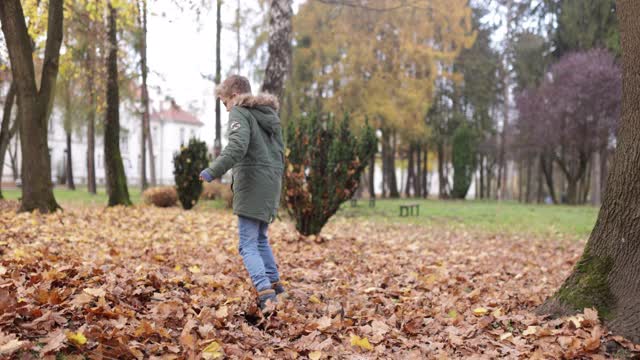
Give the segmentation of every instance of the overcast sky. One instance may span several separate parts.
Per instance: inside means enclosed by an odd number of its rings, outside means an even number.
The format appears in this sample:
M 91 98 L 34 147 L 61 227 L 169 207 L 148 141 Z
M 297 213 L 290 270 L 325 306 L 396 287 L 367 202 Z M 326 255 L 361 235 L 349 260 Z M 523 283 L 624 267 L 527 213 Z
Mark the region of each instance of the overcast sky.
M 187 10 L 180 11 L 173 0 L 158 0 L 152 3 L 148 27 L 148 62 L 151 73 L 149 81 L 151 97 L 159 101 L 167 95 L 173 97 L 179 105 L 186 109 L 197 109 L 196 115 L 206 124 L 201 133 L 208 145 L 212 147 L 214 138 L 215 104 L 213 96 L 214 84 L 203 78 L 201 74 L 210 75 L 215 74 L 215 46 L 216 24 L 215 0 L 210 0 L 211 10 L 202 9 L 199 23 L 196 19 L 195 11 Z M 229 28 L 235 19 L 236 1 L 228 0 L 223 2 L 222 13 L 223 30 L 221 40 L 222 73 L 224 77 L 235 63 L 236 53 L 236 34 Z M 257 0 L 241 0 L 241 9 L 258 8 Z M 223 130 L 227 117 L 227 113 L 222 105 Z M 303 0 L 294 0 L 294 12 L 298 5 Z M 243 66 L 243 75 L 247 76 L 247 66 Z M 253 83 L 254 93 L 259 85 Z M 161 95 L 156 91 L 161 89 Z
M 210 9 L 201 9 L 200 21 L 196 21 L 196 16 L 194 10 L 179 10 L 175 3 L 180 0 L 157 0 L 151 3 L 148 34 L 148 60 L 151 73 L 149 83 L 152 88 L 150 92 L 154 100 L 160 100 L 167 96 L 171 96 L 185 109 L 196 110 L 196 114 L 205 124 L 201 133 L 207 143 L 212 146 L 214 137 L 215 103 L 213 96 L 214 83 L 203 78 L 201 74 L 212 75 L 215 71 L 215 39 L 216 23 L 215 0 L 210 0 Z M 236 0 L 228 0 L 223 3 L 222 12 L 223 29 L 221 42 L 222 68 L 223 77 L 227 74 L 235 62 L 236 50 L 236 34 L 229 28 L 235 19 Z M 241 9 L 258 9 L 257 0 L 241 0 Z M 488 17 L 487 21 L 498 22 L 502 9 L 494 9 L 493 16 Z M 504 35 L 504 29 L 500 28 L 494 35 L 494 41 L 499 43 Z M 223 130 L 227 117 L 227 113 L 222 105 Z M 294 13 L 297 7 L 306 0 L 294 0 Z M 243 75 L 248 76 L 246 63 L 243 67 Z M 245 32 L 244 43 L 249 34 Z M 259 85 L 253 84 L 255 91 Z

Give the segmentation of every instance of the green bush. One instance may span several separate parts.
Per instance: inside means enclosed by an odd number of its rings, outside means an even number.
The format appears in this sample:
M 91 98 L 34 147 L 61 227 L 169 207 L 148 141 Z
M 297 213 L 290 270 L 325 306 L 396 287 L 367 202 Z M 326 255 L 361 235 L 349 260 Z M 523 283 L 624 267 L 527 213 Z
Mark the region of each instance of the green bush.
M 304 117 L 298 121 L 290 121 L 287 128 L 287 161 L 285 173 L 285 196 L 288 212 L 295 220 L 297 230 L 304 235 L 317 235 L 330 218 L 336 213 L 342 203 L 350 199 L 358 188 L 361 175 L 377 147 L 377 141 L 374 129 L 366 124 L 358 138 L 349 127 L 349 119 L 346 115 L 341 122 L 334 120 L 331 116 L 324 120 L 317 116 L 313 115 Z
M 179 152 L 174 153 L 174 175 L 177 193 L 183 208 L 188 210 L 195 206 L 202 192 L 203 187 L 199 177 L 200 172 L 208 166 L 207 148 L 204 142 L 191 138 L 187 147 L 182 146 Z
M 463 124 L 454 131 L 452 142 L 452 161 L 454 173 L 453 176 L 453 182 L 452 197 L 456 199 L 464 199 L 466 196 L 472 181 L 473 175 L 476 168 L 476 161 L 478 149 L 477 141 L 477 137 L 474 131 L 468 126 Z

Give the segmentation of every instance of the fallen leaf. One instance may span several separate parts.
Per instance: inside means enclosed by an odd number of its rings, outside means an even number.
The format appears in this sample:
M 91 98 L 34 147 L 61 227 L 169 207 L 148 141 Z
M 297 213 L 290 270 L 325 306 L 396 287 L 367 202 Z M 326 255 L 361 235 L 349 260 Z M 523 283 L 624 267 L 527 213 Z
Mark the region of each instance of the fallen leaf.
M 373 350 L 373 346 L 372 346 L 367 338 L 362 338 L 357 335 L 352 334 L 350 340 L 351 345 L 354 346 L 360 347 L 362 349 L 370 351 Z
M 202 357 L 205 359 L 215 359 L 222 358 L 224 354 L 222 348 L 218 342 L 214 341 L 213 340 L 202 352 Z
M 321 359 L 322 355 L 323 355 L 321 351 L 311 351 L 308 356 L 310 360 L 317 360 Z
M 513 334 L 511 332 L 507 332 L 501 335 L 500 336 L 500 340 L 502 341 L 511 337 L 512 337 Z
M 316 295 L 312 295 L 309 297 L 309 301 L 312 303 L 317 304 L 321 304 L 322 302 Z
M 524 336 L 533 335 L 537 333 L 538 327 L 536 326 L 528 326 L 526 330 L 521 334 Z
M 16 351 L 20 349 L 26 344 L 29 342 L 25 341 L 21 341 L 17 339 L 13 339 L 2 345 L 0 345 L 0 355 L 10 355 Z
M 67 339 L 76 345 L 82 345 L 86 344 L 87 340 L 83 333 L 81 332 L 77 332 L 77 333 L 69 331 L 66 334 Z
M 487 314 L 488 312 L 489 311 L 485 308 L 481 307 L 477 308 L 476 307 L 473 311 L 474 315 L 479 316 L 483 316 Z
M 85 288 L 83 291 L 88 294 L 95 297 L 102 297 L 106 296 L 106 293 L 104 289 L 100 288 Z

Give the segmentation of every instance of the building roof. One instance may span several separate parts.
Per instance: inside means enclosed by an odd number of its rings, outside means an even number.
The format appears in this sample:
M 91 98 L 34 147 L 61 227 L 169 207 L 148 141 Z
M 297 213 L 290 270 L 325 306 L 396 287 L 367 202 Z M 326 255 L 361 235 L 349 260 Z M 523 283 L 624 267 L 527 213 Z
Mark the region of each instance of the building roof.
M 182 109 L 173 101 L 172 101 L 169 108 L 158 111 L 153 112 L 150 117 L 151 121 L 172 122 L 182 123 L 195 126 L 203 126 L 204 124 L 194 115 Z

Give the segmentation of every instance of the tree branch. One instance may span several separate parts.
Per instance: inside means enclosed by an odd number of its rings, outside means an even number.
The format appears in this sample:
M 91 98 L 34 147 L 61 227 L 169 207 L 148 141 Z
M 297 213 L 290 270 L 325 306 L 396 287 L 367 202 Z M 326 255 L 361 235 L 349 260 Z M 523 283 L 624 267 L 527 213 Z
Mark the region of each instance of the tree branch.
M 60 49 L 63 37 L 63 0 L 49 0 L 47 38 L 41 80 L 41 84 L 38 101 L 40 105 L 40 111 L 46 111 L 45 119 L 47 119 L 53 105 L 53 94 L 58 73 Z M 43 100 L 48 103 L 42 104 Z
M 386 8 L 380 8 L 374 7 L 364 4 L 357 0 L 315 0 L 324 4 L 333 5 L 338 5 L 359 8 L 371 11 L 383 12 L 392 11 L 407 7 L 415 8 L 428 9 L 417 5 L 422 1 L 418 0 L 410 3 L 406 0 L 402 0 L 400 4 L 395 6 L 391 6 Z
M 30 38 L 20 0 L 2 0 L 0 3 L 0 19 L 11 63 L 11 68 L 13 79 L 20 79 L 17 88 L 18 97 L 24 96 L 28 94 L 35 95 L 37 90 L 35 79 L 35 72 L 32 57 L 32 42 Z

